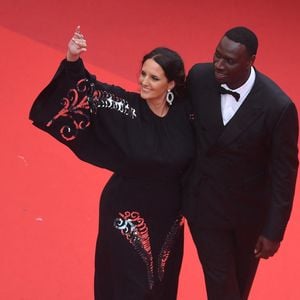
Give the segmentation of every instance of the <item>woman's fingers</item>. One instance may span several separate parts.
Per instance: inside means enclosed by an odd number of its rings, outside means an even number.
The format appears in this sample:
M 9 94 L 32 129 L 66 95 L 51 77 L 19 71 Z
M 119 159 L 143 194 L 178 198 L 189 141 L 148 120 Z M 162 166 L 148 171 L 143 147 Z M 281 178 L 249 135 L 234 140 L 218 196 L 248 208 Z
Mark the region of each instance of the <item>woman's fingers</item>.
M 85 51 L 87 47 L 87 44 L 83 34 L 80 31 L 80 26 L 78 25 L 75 30 L 74 34 L 72 38 L 72 42 L 74 42 L 77 47 L 78 48 Z
M 73 42 L 75 43 L 77 47 L 82 48 L 86 48 L 87 46 L 86 40 L 85 39 L 73 37 L 72 39 L 72 43 Z
M 73 36 L 72 39 L 73 42 L 77 44 L 84 44 L 85 43 L 86 45 L 86 40 L 84 39 Z
M 87 43 L 83 35 L 80 31 L 80 26 L 77 26 L 74 33 L 72 38 L 71 39 L 68 44 L 67 56 L 67 60 L 70 61 L 75 61 L 79 58 L 81 53 L 87 51 Z
M 80 25 L 78 25 L 75 30 L 74 35 L 75 37 L 80 38 L 84 38 L 84 37 L 80 30 Z
M 75 32 L 74 35 L 74 37 L 79 38 L 80 38 L 84 39 L 84 35 L 81 33 Z
M 80 25 L 77 25 L 76 30 L 75 28 L 75 33 L 80 33 Z

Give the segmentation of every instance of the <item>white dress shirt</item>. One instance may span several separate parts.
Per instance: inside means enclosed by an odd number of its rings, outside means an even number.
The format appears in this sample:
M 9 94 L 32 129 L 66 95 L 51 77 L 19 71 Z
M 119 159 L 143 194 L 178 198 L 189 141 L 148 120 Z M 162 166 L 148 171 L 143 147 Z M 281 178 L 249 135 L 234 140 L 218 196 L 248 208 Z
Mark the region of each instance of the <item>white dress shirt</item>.
M 238 101 L 231 95 L 229 94 L 221 94 L 221 109 L 223 121 L 223 124 L 226 125 L 234 115 L 242 104 L 250 92 L 254 84 L 256 75 L 253 67 L 251 67 L 250 75 L 247 81 L 240 87 L 234 90 L 231 89 L 225 84 L 220 85 L 226 89 L 236 92 L 240 94 L 240 97 Z

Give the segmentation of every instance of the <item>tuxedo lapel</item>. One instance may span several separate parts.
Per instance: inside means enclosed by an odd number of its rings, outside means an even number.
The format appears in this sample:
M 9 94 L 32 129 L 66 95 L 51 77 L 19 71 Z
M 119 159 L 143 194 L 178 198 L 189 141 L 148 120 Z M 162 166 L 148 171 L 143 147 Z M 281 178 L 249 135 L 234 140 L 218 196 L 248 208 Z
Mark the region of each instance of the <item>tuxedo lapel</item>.
M 260 93 L 258 85 L 255 85 L 239 109 L 229 122 L 228 122 L 219 138 L 218 138 L 214 147 L 223 147 L 230 143 L 241 134 L 250 126 L 252 125 L 263 112 L 262 106 L 261 102 L 256 99 L 259 99 L 258 94 Z
M 212 89 L 210 89 L 204 94 L 200 97 L 204 100 L 199 108 L 199 110 L 201 113 L 201 118 L 200 122 L 202 127 L 203 128 L 210 133 L 212 140 L 216 140 L 220 135 L 224 128 L 222 117 L 220 99 L 220 95 L 216 90 Z

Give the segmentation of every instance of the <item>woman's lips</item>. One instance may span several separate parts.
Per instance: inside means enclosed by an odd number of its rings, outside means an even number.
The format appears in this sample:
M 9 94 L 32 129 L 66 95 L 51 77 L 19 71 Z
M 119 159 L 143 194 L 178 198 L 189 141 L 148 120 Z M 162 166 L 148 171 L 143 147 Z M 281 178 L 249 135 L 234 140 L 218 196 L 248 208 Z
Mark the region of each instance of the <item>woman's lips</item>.
M 149 90 L 151 89 L 147 88 L 142 87 L 141 90 L 141 91 L 146 93 L 149 92 L 151 91 Z

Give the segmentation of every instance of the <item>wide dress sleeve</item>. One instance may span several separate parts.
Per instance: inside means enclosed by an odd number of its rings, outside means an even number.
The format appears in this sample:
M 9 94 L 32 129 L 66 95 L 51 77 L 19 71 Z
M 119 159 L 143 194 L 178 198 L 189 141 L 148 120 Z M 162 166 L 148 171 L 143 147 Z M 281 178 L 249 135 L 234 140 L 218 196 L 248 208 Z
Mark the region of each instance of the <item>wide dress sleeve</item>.
M 139 95 L 136 93 L 128 92 L 119 87 L 102 83 L 99 81 L 85 69 L 83 62 L 80 59 L 75 62 L 62 61 L 55 75 L 47 87 L 42 91 L 34 102 L 30 112 L 30 117 L 34 125 L 50 134 L 55 138 L 68 147 L 82 160 L 97 166 L 116 172 L 121 165 L 124 158 L 124 150 L 127 146 L 126 132 L 125 130 L 127 122 L 136 122 L 138 111 Z

